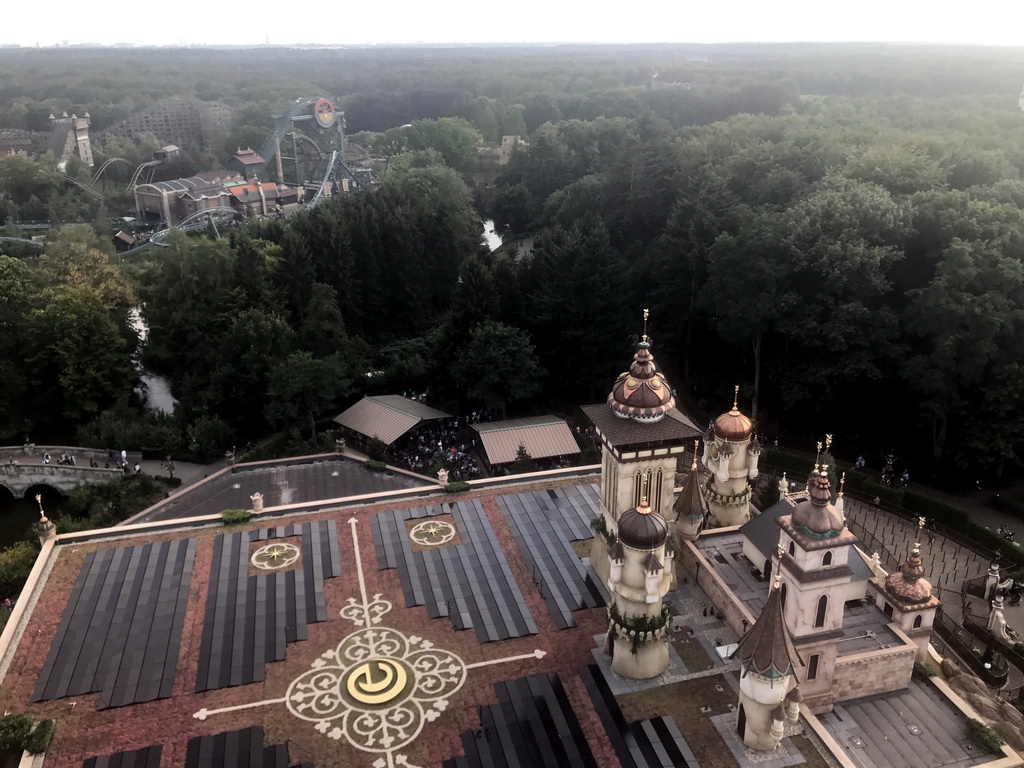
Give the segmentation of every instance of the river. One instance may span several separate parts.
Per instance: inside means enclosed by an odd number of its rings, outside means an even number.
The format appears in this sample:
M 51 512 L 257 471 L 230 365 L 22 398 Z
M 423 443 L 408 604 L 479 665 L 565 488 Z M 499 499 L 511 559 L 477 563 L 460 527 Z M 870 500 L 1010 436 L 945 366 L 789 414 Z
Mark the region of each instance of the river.
M 174 412 L 177 402 L 171 393 L 169 381 L 164 377 L 149 372 L 141 364 L 141 353 L 149 332 L 148 326 L 139 308 L 133 308 L 129 314 L 129 321 L 139 338 L 139 342 L 136 354 L 137 365 L 140 375 L 140 385 L 136 388 L 136 392 L 145 403 L 149 410 L 170 414 Z
M 482 222 L 484 226 L 483 240 L 491 252 L 497 250 L 502 244 L 502 238 L 495 232 L 494 220 L 486 220 Z

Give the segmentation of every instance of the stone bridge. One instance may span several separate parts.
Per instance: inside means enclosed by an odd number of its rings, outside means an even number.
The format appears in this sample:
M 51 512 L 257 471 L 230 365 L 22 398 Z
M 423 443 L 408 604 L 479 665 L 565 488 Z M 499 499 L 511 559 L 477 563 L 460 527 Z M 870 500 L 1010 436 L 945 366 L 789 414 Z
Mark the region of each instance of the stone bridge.
M 29 491 L 38 486 L 46 486 L 66 495 L 76 488 L 85 485 L 106 483 L 123 475 L 122 470 L 117 466 L 121 455 L 117 452 L 115 462 L 110 462 L 108 451 L 68 446 L 42 446 L 28 444 L 18 447 L 0 447 L 0 488 L 6 488 L 16 499 L 30 496 Z M 55 462 L 63 452 L 76 457 L 76 465 L 60 465 Z M 130 466 L 141 459 L 139 452 L 131 452 L 126 456 Z M 45 453 L 50 453 L 51 463 L 46 465 L 42 459 Z M 90 467 L 90 461 L 95 461 L 99 467 Z

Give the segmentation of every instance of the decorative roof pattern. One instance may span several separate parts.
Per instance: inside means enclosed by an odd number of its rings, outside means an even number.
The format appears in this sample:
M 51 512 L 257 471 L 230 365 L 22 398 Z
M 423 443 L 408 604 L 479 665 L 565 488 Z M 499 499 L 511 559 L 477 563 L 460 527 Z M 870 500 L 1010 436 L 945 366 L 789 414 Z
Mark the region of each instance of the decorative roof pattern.
M 650 344 L 645 333 L 628 371 L 623 373 L 617 378 L 606 402 L 617 416 L 643 422 L 652 422 L 659 421 L 676 406 L 671 387 L 665 377 L 658 370 L 650 350 Z

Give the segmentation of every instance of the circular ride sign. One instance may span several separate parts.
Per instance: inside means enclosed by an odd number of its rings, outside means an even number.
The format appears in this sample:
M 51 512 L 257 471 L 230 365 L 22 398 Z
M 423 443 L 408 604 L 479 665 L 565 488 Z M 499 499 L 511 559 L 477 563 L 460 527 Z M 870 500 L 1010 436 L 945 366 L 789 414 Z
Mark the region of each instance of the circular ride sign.
M 319 126 L 323 128 L 329 128 L 335 123 L 336 117 L 335 107 L 331 101 L 325 98 L 321 98 L 316 103 L 314 107 L 314 116 Z

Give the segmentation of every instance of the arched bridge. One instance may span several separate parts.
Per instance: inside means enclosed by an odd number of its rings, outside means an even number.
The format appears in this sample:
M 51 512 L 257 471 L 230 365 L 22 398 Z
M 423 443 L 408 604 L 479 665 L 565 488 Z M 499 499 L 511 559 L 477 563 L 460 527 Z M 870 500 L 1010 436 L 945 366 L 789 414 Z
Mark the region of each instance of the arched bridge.
M 116 455 L 115 461 L 110 461 L 108 453 L 100 450 L 61 446 L 45 446 L 27 445 L 20 447 L 0 447 L 0 488 L 5 488 L 16 498 L 26 498 L 30 490 L 38 486 L 50 487 L 64 495 L 81 486 L 102 484 L 118 478 L 124 474 L 119 467 L 120 453 Z M 63 452 L 75 456 L 76 465 L 68 465 L 55 463 Z M 140 459 L 140 455 L 134 451 L 126 457 L 130 466 Z M 44 463 L 43 457 L 48 452 L 52 458 L 49 464 Z M 90 467 L 90 459 L 98 463 L 97 467 Z

